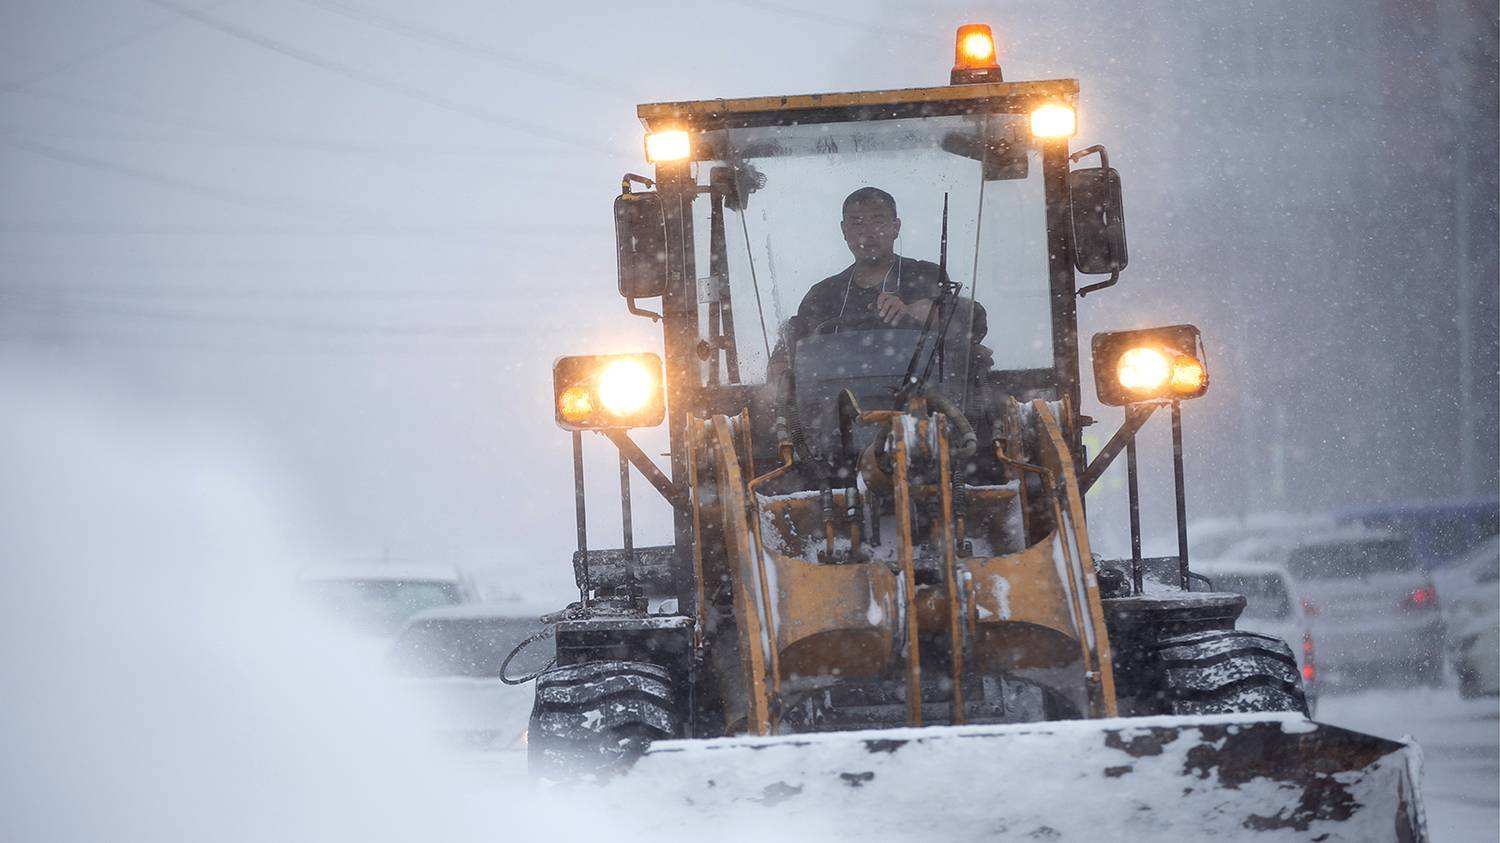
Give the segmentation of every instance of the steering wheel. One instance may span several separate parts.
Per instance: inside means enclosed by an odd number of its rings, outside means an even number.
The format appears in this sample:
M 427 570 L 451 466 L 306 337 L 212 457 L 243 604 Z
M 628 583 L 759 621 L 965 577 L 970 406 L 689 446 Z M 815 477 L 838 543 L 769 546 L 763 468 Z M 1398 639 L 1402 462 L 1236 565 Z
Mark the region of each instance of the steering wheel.
M 820 323 L 814 330 L 815 335 L 826 335 L 846 331 L 865 331 L 895 329 L 900 328 L 903 321 L 909 321 L 911 317 L 905 317 L 894 325 L 888 323 L 876 313 L 868 311 L 862 311 L 838 316 Z

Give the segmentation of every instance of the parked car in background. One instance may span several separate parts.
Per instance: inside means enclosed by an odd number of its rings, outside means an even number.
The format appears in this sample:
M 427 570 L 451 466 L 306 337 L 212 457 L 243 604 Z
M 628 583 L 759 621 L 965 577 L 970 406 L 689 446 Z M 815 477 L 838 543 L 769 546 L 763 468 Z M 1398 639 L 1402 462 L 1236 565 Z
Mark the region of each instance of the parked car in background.
M 1352 524 L 1387 530 L 1407 536 L 1413 543 L 1426 569 L 1430 571 L 1438 570 L 1449 561 L 1460 557 L 1488 539 L 1500 534 L 1500 498 L 1416 502 L 1352 509 L 1339 514 L 1337 520 L 1343 524 Z
M 1444 612 L 1450 650 L 1459 680 L 1460 692 L 1467 697 L 1500 694 L 1500 537 L 1490 537 L 1468 553 L 1452 561 L 1433 575 L 1444 598 Z
M 1273 636 L 1286 642 L 1296 656 L 1310 711 L 1315 711 L 1319 683 L 1316 643 L 1303 607 L 1303 599 L 1293 577 L 1284 567 L 1265 563 L 1225 560 L 1221 559 L 1194 565 L 1196 572 L 1208 578 L 1214 591 L 1239 593 L 1246 598 L 1246 607 L 1236 624 L 1237 628 Z
M 1378 683 L 1441 685 L 1443 673 L 1445 632 L 1438 591 L 1423 568 L 1411 540 L 1399 534 L 1360 527 L 1343 527 L 1290 541 L 1269 540 L 1237 547 L 1236 552 L 1244 557 L 1285 567 L 1298 585 L 1310 629 L 1316 645 L 1319 678 L 1324 689 Z
M 530 685 L 508 685 L 501 678 L 506 659 L 518 645 L 546 629 L 539 609 L 512 602 L 472 604 L 427 610 L 410 618 L 395 636 L 386 655 L 386 669 L 430 707 L 432 729 L 449 742 L 467 748 L 492 750 L 523 749 L 533 696 Z M 553 651 L 549 641 L 536 641 L 519 652 L 508 666 L 507 675 L 513 679 L 528 676 L 549 666 Z
M 1302 535 L 1324 531 L 1335 526 L 1332 517 L 1272 512 L 1235 517 L 1217 517 L 1198 520 L 1190 524 L 1188 530 L 1190 559 L 1206 561 L 1221 558 L 1233 558 L 1233 547 L 1251 542 L 1275 539 L 1290 540 Z M 1177 555 L 1177 540 L 1175 535 L 1158 536 L 1149 549 L 1148 555 Z
M 304 589 L 318 606 L 356 634 L 382 636 L 390 636 L 411 616 L 426 609 L 463 604 L 476 599 L 474 588 L 458 568 L 443 565 L 385 562 L 369 562 L 318 566 L 304 570 L 299 578 Z

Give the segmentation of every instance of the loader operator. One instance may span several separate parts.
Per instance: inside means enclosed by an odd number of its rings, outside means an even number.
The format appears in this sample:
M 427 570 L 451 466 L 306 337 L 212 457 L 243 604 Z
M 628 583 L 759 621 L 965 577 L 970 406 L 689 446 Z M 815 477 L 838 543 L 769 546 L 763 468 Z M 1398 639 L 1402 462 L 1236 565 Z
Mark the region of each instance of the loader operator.
M 893 249 L 901 227 L 894 197 L 879 188 L 868 186 L 853 191 L 843 202 L 841 228 L 854 262 L 847 268 L 815 284 L 803 298 L 797 313 L 802 333 L 823 333 L 891 327 L 920 328 L 926 321 L 939 292 L 940 267 L 936 264 L 897 255 Z M 983 337 L 986 329 L 982 308 L 975 313 L 973 343 Z M 955 320 L 967 328 L 967 319 Z

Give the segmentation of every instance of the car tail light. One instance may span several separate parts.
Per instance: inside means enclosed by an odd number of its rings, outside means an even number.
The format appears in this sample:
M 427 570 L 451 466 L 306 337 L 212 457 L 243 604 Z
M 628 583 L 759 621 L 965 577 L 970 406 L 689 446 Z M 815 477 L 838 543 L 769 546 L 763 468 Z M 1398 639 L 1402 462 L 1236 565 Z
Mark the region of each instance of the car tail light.
M 1312 617 L 1318 615 L 1319 611 L 1315 603 L 1303 597 L 1300 602 L 1304 615 L 1308 617 Z
M 1316 681 L 1317 674 L 1314 645 L 1311 633 L 1305 632 L 1302 640 L 1303 658 L 1303 664 L 1301 670 L 1305 685 Z
M 1407 595 L 1402 604 L 1404 608 L 1423 609 L 1436 609 L 1438 604 L 1437 593 L 1435 587 L 1429 584 L 1414 589 Z

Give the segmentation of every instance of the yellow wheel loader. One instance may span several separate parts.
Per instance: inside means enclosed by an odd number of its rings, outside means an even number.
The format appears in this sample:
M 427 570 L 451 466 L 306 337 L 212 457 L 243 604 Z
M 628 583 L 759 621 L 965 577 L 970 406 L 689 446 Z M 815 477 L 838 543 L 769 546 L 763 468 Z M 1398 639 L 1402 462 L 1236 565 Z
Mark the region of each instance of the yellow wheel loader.
M 1077 302 L 1116 283 L 1127 262 L 1120 180 L 1100 145 L 1073 151 L 1079 88 L 1075 80 L 1004 82 L 988 26 L 961 27 L 948 86 L 639 105 L 651 175 L 625 174 L 615 205 L 619 289 L 631 313 L 663 326 L 662 352 L 561 358 L 554 365 L 556 423 L 573 433 L 578 549 L 573 558 L 580 599 L 554 616 L 555 663 L 538 675 L 528 746 L 533 773 L 739 818 L 817 812 L 844 836 L 976 839 L 1015 834 L 1167 839 L 1269 834 L 1296 839 L 1425 840 L 1414 747 L 1309 721 L 1296 659 L 1283 641 L 1234 628 L 1245 599 L 1217 591 L 1189 569 L 1184 524 L 1181 405 L 1209 388 L 1203 344 L 1193 325 L 1135 328 L 1094 336 L 1090 349 L 1098 402 L 1124 408 L 1121 427 L 1092 459 L 1084 451 Z M 1135 434 L 1159 408 L 1172 420 L 1179 555 L 1141 558 Z M 625 546 L 590 549 L 585 524 L 582 433 L 603 434 L 618 448 Z M 1127 457 L 1133 558 L 1104 560 L 1091 550 L 1084 493 L 1122 451 Z M 632 468 L 672 507 L 676 540 L 669 546 L 634 547 L 629 484 Z M 667 424 L 671 465 L 662 470 L 628 432 Z M 1108 276 L 1080 288 L 1078 275 Z

